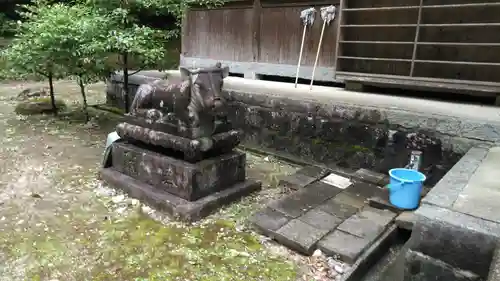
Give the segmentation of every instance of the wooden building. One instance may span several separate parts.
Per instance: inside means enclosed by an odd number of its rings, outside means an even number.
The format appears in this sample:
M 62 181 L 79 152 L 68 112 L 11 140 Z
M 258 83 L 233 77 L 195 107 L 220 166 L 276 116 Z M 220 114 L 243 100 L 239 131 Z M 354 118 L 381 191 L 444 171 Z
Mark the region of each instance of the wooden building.
M 294 77 L 299 54 L 303 26 L 300 20 L 300 11 L 310 7 L 318 8 L 334 4 L 337 8 L 336 18 L 326 29 L 315 80 L 338 82 L 359 82 L 367 84 L 438 90 L 496 96 L 500 91 L 500 0 L 333 0 L 329 1 L 295 0 L 234 0 L 217 9 L 190 9 L 183 24 L 181 66 L 203 66 L 220 61 L 231 66 L 231 73 L 254 77 L 266 75 Z M 322 20 L 317 12 L 315 24 L 307 31 L 300 77 L 310 80 L 322 25 Z

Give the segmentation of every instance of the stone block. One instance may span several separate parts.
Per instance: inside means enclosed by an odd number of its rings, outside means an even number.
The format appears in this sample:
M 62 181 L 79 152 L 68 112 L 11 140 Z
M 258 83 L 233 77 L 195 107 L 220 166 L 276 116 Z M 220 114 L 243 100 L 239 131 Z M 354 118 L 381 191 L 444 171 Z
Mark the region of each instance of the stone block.
M 294 173 L 296 174 L 289 175 L 282 177 L 279 181 L 279 186 L 282 188 L 288 188 L 294 190 L 298 190 L 315 181 L 317 179 L 300 173 Z
M 382 185 L 387 176 L 383 174 L 372 171 L 367 169 L 361 168 L 354 173 L 354 177 L 355 177 L 363 181 L 376 185 Z
M 326 176 L 330 173 L 331 173 L 331 169 L 319 167 L 317 166 L 310 165 L 303 168 L 302 168 L 295 173 L 300 174 L 317 179 L 320 179 Z
M 334 200 L 341 203 L 352 206 L 359 209 L 366 205 L 369 202 L 366 198 L 349 193 L 345 192 L 342 192 L 335 196 Z
M 352 216 L 339 225 L 337 229 L 361 238 L 375 239 L 379 235 L 383 232 L 396 215 L 395 213 L 385 210 L 380 210 L 369 207 L 365 207 L 361 212 Z
M 247 180 L 236 184 L 230 187 L 195 201 L 189 201 L 167 192 L 160 190 L 117 171 L 112 168 L 106 168 L 101 170 L 100 177 L 108 184 L 115 188 L 120 189 L 132 197 L 140 200 L 161 211 L 163 211 L 177 219 L 188 222 L 193 222 L 201 219 L 207 216 L 222 206 L 229 204 L 237 200 L 254 192 L 261 190 L 261 183 Z
M 327 235 L 322 239 L 318 242 L 318 248 L 323 252 L 328 255 L 334 256 L 338 255 L 342 261 L 347 262 L 345 263 L 353 264 L 362 252 L 372 243 L 372 239 L 361 238 L 339 230 L 335 230 Z
M 292 219 L 284 214 L 270 208 L 265 208 L 259 211 L 253 215 L 250 219 L 251 224 L 259 231 L 265 235 L 273 238 L 276 231 Z
M 323 211 L 317 207 L 312 209 L 301 216 L 298 219 L 318 229 L 323 230 L 328 230 L 330 231 L 336 228 L 343 220 L 333 215 Z
M 290 217 L 295 218 L 300 216 L 311 209 L 316 207 L 325 201 L 329 199 L 329 197 L 325 197 L 322 193 L 315 192 L 315 189 L 306 188 L 291 194 L 284 198 L 279 199 L 272 202 L 269 206 L 273 209 L 278 211 Z
M 294 250 L 304 254 L 309 255 L 313 252 L 318 241 L 330 231 L 328 230 L 318 229 L 302 221 L 297 219 L 293 219 L 282 227 L 277 231 L 275 239 L 282 244 Z
M 402 210 L 395 206 L 390 203 L 388 196 L 388 194 L 384 195 L 386 196 L 380 197 L 376 196 L 368 199 L 368 203 L 371 207 L 379 209 L 386 209 L 391 211 L 397 213 L 401 212 Z
M 469 150 L 432 189 L 422 201 L 423 202 L 442 207 L 448 208 L 452 206 L 454 202 L 458 199 L 459 195 L 466 186 L 475 171 L 479 166 L 488 153 L 488 148 L 482 148 L 474 147 Z
M 118 171 L 138 180 L 154 187 L 171 193 L 187 200 L 195 200 L 212 193 L 222 190 L 245 180 L 245 163 L 246 155 L 241 152 L 233 152 L 204 160 L 197 163 L 191 163 L 168 156 L 124 142 L 113 143 L 112 156 L 113 168 Z
M 323 211 L 330 214 L 335 216 L 342 220 L 346 219 L 354 214 L 358 211 L 358 208 L 344 203 L 340 202 L 334 198 L 333 198 L 329 200 L 320 205 L 318 208 Z
M 473 272 L 484 278 L 488 275 L 490 262 L 492 260 L 497 243 L 500 230 L 498 225 L 494 225 L 490 222 L 448 210 L 433 206 L 422 205 L 416 212 L 419 217 L 413 228 L 411 237 L 409 241 L 410 248 L 423 254 L 439 259 L 455 268 L 459 268 Z
M 405 265 L 404 281 L 427 281 L 431 280 L 448 281 L 478 281 L 482 280 L 479 276 L 469 271 L 457 269 L 442 261 L 412 250 L 408 250 L 405 255 L 406 264 Z
M 321 181 L 316 181 L 306 186 L 306 190 L 303 192 L 306 192 L 314 196 L 318 195 L 322 197 L 326 200 L 335 196 L 342 192 L 343 190 L 335 186 L 325 183 Z
M 386 191 L 383 190 L 385 189 L 378 186 L 364 182 L 359 182 L 359 181 L 354 183 L 350 186 L 345 189 L 345 193 L 348 193 L 359 198 L 361 200 L 365 201 L 372 197 L 383 197 L 386 192 Z

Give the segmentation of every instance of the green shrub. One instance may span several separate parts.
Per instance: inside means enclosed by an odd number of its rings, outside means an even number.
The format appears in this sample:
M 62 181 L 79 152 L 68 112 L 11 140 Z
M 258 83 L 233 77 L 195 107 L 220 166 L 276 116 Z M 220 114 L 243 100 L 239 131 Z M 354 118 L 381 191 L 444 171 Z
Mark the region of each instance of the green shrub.
M 24 115 L 34 115 L 48 113 L 52 113 L 52 106 L 50 98 L 46 97 L 41 98 L 33 99 L 21 102 L 16 106 L 15 111 L 17 114 Z M 56 102 L 56 107 L 58 111 L 64 111 L 67 107 L 64 101 L 56 99 L 55 104 Z

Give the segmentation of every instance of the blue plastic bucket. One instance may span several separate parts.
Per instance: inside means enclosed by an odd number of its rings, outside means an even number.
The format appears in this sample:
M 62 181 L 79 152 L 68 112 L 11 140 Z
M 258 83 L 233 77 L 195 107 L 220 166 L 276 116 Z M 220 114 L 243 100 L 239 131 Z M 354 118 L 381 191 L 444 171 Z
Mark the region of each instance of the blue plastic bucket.
M 401 209 L 416 209 L 419 205 L 423 183 L 426 179 L 425 175 L 415 170 L 408 169 L 402 168 L 397 168 L 389 170 L 390 182 L 388 187 L 389 189 L 389 199 L 391 204 Z

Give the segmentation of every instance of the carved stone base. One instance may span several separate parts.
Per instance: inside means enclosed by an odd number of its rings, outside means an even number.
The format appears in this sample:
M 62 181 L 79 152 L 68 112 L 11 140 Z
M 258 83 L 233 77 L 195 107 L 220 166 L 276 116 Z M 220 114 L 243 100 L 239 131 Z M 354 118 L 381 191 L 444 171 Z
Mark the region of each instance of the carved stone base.
M 253 181 L 244 181 L 231 186 L 225 190 L 211 194 L 196 201 L 188 201 L 172 194 L 158 189 L 150 185 L 141 182 L 124 174 L 119 172 L 112 168 L 104 168 L 101 172 L 101 179 L 117 189 L 121 189 L 132 197 L 136 198 L 148 204 L 157 209 L 165 212 L 183 221 L 191 222 L 199 220 L 208 215 L 222 206 L 233 202 L 243 197 L 261 189 L 261 183 Z
M 112 151 L 112 166 L 115 170 L 161 190 L 174 194 L 186 200 L 193 201 L 205 196 L 224 189 L 232 185 L 245 180 L 245 168 L 246 156 L 244 153 L 235 151 L 211 158 L 195 163 L 191 163 L 137 146 L 126 142 L 118 142 L 113 144 Z
M 233 150 L 240 142 L 242 137 L 242 131 L 234 130 L 213 135 L 214 136 L 197 139 L 191 139 L 174 135 L 128 123 L 119 123 L 116 129 L 119 136 L 125 140 L 139 142 L 146 144 L 164 148 L 183 153 L 179 156 L 188 162 L 196 162 L 211 155 L 216 155 L 226 153 Z

